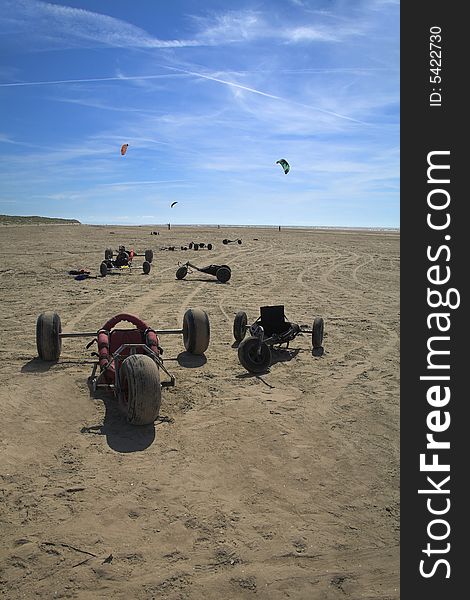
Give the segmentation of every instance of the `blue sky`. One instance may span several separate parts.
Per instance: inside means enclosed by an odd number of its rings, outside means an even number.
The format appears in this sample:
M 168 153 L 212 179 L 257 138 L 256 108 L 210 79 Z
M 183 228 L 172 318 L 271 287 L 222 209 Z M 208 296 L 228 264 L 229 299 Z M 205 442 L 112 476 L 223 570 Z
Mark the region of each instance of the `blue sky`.
M 392 0 L 251 0 L 227 1 L 185 0 L 67 0 L 57 3 L 34 0 L 0 0 L 0 214 L 31 215 L 76 218 L 85 223 L 143 224 L 164 223 L 399 227 L 399 2 Z M 285 157 L 292 167 L 287 176 L 275 161 Z M 119 153 L 123 143 L 130 144 L 125 157 Z

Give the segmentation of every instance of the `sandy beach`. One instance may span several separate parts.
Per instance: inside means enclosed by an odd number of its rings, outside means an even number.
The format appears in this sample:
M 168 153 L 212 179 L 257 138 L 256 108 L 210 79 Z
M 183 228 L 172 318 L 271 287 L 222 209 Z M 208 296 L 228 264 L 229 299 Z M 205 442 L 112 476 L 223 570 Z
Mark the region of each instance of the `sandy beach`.
M 294 229 L 212 228 L 38 225 L 0 227 L 1 360 L 0 365 L 0 400 L 3 418 L 0 445 L 0 594 L 7 599 L 55 598 L 132 600 L 267 599 L 395 600 L 399 598 L 399 238 L 398 232 Z M 113 396 L 100 391 L 92 398 L 87 383 L 94 360 L 85 338 L 64 339 L 60 361 L 46 364 L 37 358 L 35 335 L 37 315 L 49 309 L 60 314 L 63 331 L 96 331 L 112 316 L 123 311 L 137 315 L 154 328 L 180 328 L 186 308 L 202 307 L 210 317 L 211 341 L 204 358 L 188 361 L 181 336 L 161 336 L 165 366 L 176 376 L 176 387 L 163 390 L 161 411 L 155 426 L 135 427 L 124 422 Z M 310 326 L 317 315 L 325 320 L 324 356 L 313 356 L 310 336 L 298 336 L 287 351 L 277 354 L 268 373 L 254 377 L 239 364 L 232 331 L 234 315 L 243 309 L 254 322 L 262 305 L 283 304 L 289 320 Z M 99 267 L 106 248 L 122 245 L 155 252 L 149 276 L 139 270 L 99 277 Z M 174 276 L 179 262 L 190 260 L 197 265 L 229 264 L 233 274 L 227 285 L 197 271 L 179 282 Z M 77 282 L 67 271 L 83 268 L 98 276 Z M 191 241 L 214 244 L 213 250 L 180 250 Z M 222 238 L 242 239 L 242 244 L 222 245 Z M 159 248 L 174 245 L 174 252 Z

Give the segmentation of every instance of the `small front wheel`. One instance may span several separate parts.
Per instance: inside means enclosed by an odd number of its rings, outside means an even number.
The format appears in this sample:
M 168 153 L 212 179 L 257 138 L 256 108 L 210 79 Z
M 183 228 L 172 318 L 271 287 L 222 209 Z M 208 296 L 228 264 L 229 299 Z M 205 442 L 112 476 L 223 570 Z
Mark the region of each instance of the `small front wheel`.
M 121 365 L 119 376 L 119 406 L 129 423 L 137 425 L 145 425 L 153 423 L 158 416 L 161 402 L 161 386 L 158 366 L 149 356 L 141 354 L 134 354 L 127 357 Z
M 256 337 L 248 337 L 241 342 L 238 348 L 238 358 L 243 367 L 250 372 L 257 374 L 266 372 L 270 366 L 271 360 L 271 352 L 270 348 L 266 343 L 261 341 Z
M 188 271 L 188 269 L 186 265 L 182 265 L 184 266 L 179 267 L 176 272 L 176 278 L 179 280 L 183 279 L 186 275 Z

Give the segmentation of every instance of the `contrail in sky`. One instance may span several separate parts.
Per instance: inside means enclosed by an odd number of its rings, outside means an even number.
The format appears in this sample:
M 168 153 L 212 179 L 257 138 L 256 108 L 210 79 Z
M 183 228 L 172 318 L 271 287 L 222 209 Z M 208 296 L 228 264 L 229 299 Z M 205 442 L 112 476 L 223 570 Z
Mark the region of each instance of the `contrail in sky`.
M 240 89 L 272 99 L 297 105 L 339 118 L 363 125 L 368 125 L 368 123 L 331 111 L 309 105 L 268 93 L 243 85 L 201 73 L 164 65 L 160 67 L 167 69 L 179 72 L 179 73 L 193 76 L 212 81 Z M 0 87 L 15 87 L 41 85 L 52 85 L 76 83 L 83 83 L 113 81 L 142 80 L 155 79 L 169 77 L 169 75 L 143 75 L 141 76 L 124 76 L 96 78 L 46 81 L 4 83 L 0 83 Z

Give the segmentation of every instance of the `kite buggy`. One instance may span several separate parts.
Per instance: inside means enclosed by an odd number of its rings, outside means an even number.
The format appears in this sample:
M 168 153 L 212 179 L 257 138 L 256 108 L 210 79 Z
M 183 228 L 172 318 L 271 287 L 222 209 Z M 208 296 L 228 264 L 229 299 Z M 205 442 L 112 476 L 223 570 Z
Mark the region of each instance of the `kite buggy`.
M 188 261 L 179 267 L 176 272 L 176 278 L 180 280 L 184 278 L 188 273 L 192 273 L 191 269 L 214 276 L 215 276 L 220 283 L 226 283 L 231 277 L 231 268 L 227 265 L 210 265 L 206 267 L 200 268 L 196 266 Z
M 124 246 L 120 246 L 115 257 L 112 249 L 108 247 L 105 251 L 105 257 L 100 266 L 100 273 L 103 278 L 114 270 L 122 271 L 134 269 L 133 262 L 134 257 L 144 257 L 145 259 L 142 266 L 143 273 L 148 274 L 151 269 L 151 265 L 153 258 L 153 250 L 145 250 L 145 254 L 137 254 L 133 249 L 127 250 Z
M 62 333 L 60 316 L 52 310 L 39 315 L 36 326 L 36 341 L 39 358 L 45 361 L 57 361 L 60 357 L 63 338 L 82 337 L 92 337 L 86 348 L 96 343 L 98 351 L 91 354 L 97 358 L 88 381 L 93 393 L 98 388 L 112 389 L 118 402 L 119 408 L 130 424 L 144 425 L 153 423 L 158 416 L 161 402 L 161 388 L 175 385 L 175 378 L 164 366 L 162 357 L 163 351 L 158 336 L 166 334 L 182 334 L 184 346 L 187 352 L 201 356 L 208 348 L 210 337 L 210 327 L 207 313 L 201 309 L 187 309 L 184 315 L 182 329 L 157 330 L 151 328 L 137 316 L 125 313 L 119 314 L 110 319 L 96 332 Z M 119 329 L 115 327 L 122 322 L 129 322 L 134 328 Z M 160 381 L 160 369 L 169 377 L 166 381 Z
M 324 329 L 324 323 L 322 317 L 315 317 L 312 328 L 287 321 L 284 312 L 284 305 L 264 306 L 260 308 L 260 317 L 251 325 L 247 325 L 247 314 L 243 311 L 238 312 L 235 317 L 233 325 L 233 332 L 235 340 L 239 343 L 238 350 L 238 358 L 243 367 L 253 373 L 261 373 L 266 371 L 270 365 L 272 359 L 271 348 L 275 347 L 280 350 L 281 345 L 286 344 L 286 350 L 289 346 L 289 342 L 299 335 L 307 333 L 312 335 L 313 351 L 320 354 L 323 349 L 322 345 Z M 247 330 L 250 336 L 245 338 Z

